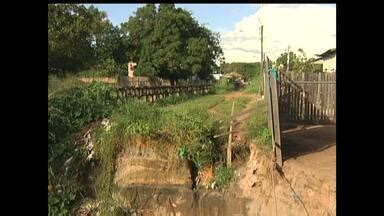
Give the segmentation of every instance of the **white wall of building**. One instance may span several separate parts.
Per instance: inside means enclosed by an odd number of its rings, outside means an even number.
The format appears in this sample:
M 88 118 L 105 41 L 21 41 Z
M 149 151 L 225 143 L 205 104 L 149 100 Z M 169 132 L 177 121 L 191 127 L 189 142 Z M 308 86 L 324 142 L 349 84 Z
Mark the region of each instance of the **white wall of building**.
M 336 72 L 336 56 L 333 57 L 325 60 L 323 60 L 323 71 L 328 72 Z

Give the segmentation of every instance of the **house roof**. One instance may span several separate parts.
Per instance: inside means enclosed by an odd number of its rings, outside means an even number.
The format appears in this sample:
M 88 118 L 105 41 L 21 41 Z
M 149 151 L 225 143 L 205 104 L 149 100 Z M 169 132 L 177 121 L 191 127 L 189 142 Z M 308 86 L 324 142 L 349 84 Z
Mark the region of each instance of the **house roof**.
M 315 55 L 319 57 L 319 59 L 321 59 L 333 56 L 336 54 L 336 48 L 331 48 L 333 49 L 330 49 L 325 52 L 321 54 L 317 54 Z

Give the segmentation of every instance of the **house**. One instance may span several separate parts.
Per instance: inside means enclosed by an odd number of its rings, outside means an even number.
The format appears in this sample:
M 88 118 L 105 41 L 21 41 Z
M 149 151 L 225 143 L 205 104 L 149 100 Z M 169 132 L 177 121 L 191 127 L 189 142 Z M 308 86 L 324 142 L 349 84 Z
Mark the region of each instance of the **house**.
M 323 72 L 336 72 L 336 48 L 332 48 L 334 49 L 330 49 L 325 52 L 321 54 L 319 54 L 315 55 L 319 57 L 319 58 L 314 61 L 314 63 L 321 63 L 323 66 Z

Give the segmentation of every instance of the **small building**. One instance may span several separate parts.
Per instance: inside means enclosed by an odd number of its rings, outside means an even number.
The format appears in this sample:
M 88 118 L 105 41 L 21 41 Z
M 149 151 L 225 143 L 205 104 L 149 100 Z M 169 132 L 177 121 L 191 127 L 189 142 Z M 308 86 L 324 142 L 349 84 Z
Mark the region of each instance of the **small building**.
M 313 62 L 315 63 L 321 63 L 323 66 L 323 72 L 328 72 L 333 73 L 331 72 L 336 72 L 336 48 L 332 48 L 334 49 L 330 49 L 325 52 L 321 54 L 317 54 L 316 56 L 320 57 Z
M 137 65 L 137 63 L 131 61 L 129 62 L 128 63 L 128 77 L 129 77 L 133 78 L 134 76 L 134 72 L 135 68 Z

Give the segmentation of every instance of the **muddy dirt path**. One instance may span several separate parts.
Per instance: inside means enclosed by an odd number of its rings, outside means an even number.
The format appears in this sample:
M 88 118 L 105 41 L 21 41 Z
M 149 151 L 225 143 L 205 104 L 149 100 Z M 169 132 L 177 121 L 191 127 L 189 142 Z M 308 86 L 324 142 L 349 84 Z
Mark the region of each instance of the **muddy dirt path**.
M 246 142 L 245 133 L 245 120 L 247 120 L 250 116 L 252 112 L 252 108 L 257 102 L 261 97 L 259 95 L 248 93 L 246 93 L 242 91 L 236 91 L 238 92 L 234 92 L 224 95 L 225 101 L 232 100 L 238 98 L 245 97 L 250 98 L 245 108 L 240 112 L 234 115 L 234 120 L 233 131 L 235 131 L 233 134 L 233 138 L 235 143 L 238 144 L 243 144 Z M 213 107 L 208 110 L 212 113 L 218 113 L 217 105 Z

